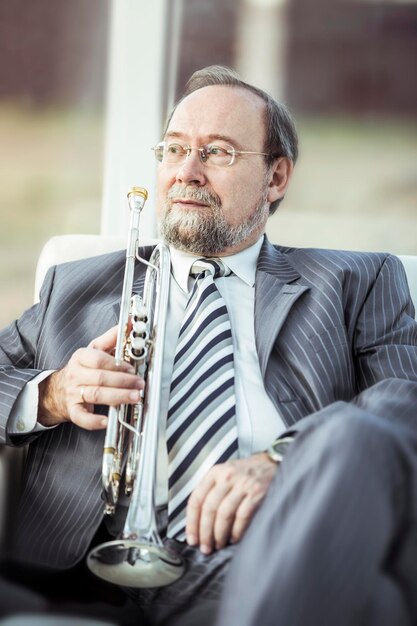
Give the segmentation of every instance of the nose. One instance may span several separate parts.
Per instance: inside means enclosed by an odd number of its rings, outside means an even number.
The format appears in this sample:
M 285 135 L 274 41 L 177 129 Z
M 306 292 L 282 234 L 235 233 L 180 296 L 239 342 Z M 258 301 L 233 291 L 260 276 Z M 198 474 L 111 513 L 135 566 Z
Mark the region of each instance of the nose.
M 176 181 L 188 184 L 194 184 L 200 186 L 204 185 L 206 181 L 205 171 L 205 167 L 200 158 L 200 154 L 198 150 L 192 150 L 185 160 L 179 167 L 176 176 Z

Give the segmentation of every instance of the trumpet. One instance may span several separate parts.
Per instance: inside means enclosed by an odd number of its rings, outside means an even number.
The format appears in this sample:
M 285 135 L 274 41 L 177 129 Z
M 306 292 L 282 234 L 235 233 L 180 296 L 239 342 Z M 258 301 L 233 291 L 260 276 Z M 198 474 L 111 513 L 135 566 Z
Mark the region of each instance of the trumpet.
M 124 526 L 120 538 L 95 546 L 87 555 L 87 565 L 94 574 L 103 579 L 119 585 L 139 588 L 165 586 L 175 581 L 183 575 L 185 568 L 183 560 L 178 554 L 164 545 L 157 529 L 155 500 L 160 394 L 164 339 L 168 303 L 170 272 L 170 258 L 168 246 L 157 244 L 148 262 L 139 256 L 139 227 L 140 215 L 148 195 L 146 189 L 135 187 L 128 192 L 128 202 L 131 214 L 126 254 L 126 260 L 115 352 L 116 365 L 128 360 L 134 367 L 136 373 L 144 378 L 146 387 L 141 391 L 139 402 L 131 407 L 123 404 L 109 409 L 103 456 L 102 477 L 105 506 L 105 514 L 112 515 L 116 512 L 123 471 L 126 494 L 130 495 L 130 501 Z M 147 264 L 143 295 L 132 295 L 134 272 L 136 260 Z

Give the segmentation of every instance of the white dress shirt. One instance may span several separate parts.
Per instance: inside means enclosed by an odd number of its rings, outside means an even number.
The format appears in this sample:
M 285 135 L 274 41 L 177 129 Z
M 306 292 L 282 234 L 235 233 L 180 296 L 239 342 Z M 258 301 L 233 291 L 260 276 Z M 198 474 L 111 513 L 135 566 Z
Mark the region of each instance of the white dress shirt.
M 216 278 L 215 283 L 225 301 L 230 317 L 233 338 L 235 374 L 236 414 L 240 457 L 246 457 L 267 448 L 275 438 L 285 430 L 284 422 L 266 393 L 262 377 L 255 343 L 254 326 L 254 301 L 256 266 L 263 239 L 262 236 L 255 244 L 236 254 L 221 259 L 232 270 L 233 275 Z M 157 500 L 159 504 L 167 501 L 167 483 L 168 467 L 165 437 L 165 430 L 172 370 L 178 334 L 193 281 L 189 276 L 191 266 L 198 256 L 179 251 L 171 248 L 171 259 L 173 280 L 171 280 L 162 379 L 161 402 L 160 441 L 158 456 L 158 477 Z
M 255 244 L 236 254 L 221 259 L 233 271 L 232 275 L 215 279 L 216 284 L 225 301 L 230 316 L 234 349 L 236 410 L 239 450 L 239 456 L 245 457 L 265 449 L 285 428 L 284 422 L 266 393 L 262 378 L 255 344 L 254 325 L 254 300 L 256 265 L 263 238 L 262 236 Z M 193 281 L 189 276 L 190 268 L 197 256 L 171 249 L 172 277 L 170 287 L 161 388 L 161 409 L 158 457 L 157 505 L 167 502 L 167 486 L 168 464 L 165 437 L 165 429 L 171 377 L 177 339 L 186 304 Z M 37 383 L 48 374 L 44 373 L 26 385 L 15 404 L 8 426 L 10 434 L 24 434 L 44 428 L 36 422 L 38 398 Z

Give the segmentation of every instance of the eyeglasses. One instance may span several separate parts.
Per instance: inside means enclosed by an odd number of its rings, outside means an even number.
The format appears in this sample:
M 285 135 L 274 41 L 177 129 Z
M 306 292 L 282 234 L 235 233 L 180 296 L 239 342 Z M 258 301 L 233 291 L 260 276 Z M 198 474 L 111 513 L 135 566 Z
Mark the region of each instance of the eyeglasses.
M 193 150 L 198 150 L 201 163 L 222 167 L 229 167 L 234 163 L 236 156 L 243 155 L 255 155 L 270 156 L 274 157 L 279 155 L 260 152 L 237 150 L 232 146 L 228 144 L 208 144 L 202 147 L 194 148 L 185 143 L 175 142 L 168 142 L 162 141 L 152 148 L 156 158 L 160 163 L 180 164 L 186 161 Z

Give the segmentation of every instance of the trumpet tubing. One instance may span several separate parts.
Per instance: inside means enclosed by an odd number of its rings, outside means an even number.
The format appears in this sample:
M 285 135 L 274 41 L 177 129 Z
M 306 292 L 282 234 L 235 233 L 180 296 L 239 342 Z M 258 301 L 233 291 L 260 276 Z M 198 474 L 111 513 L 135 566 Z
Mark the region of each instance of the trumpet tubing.
M 110 582 L 131 587 L 153 587 L 167 585 L 178 579 L 184 573 L 184 562 L 178 554 L 165 547 L 158 533 L 155 506 L 156 472 L 163 352 L 170 279 L 170 257 L 168 247 L 162 244 L 156 246 L 149 261 L 138 257 L 139 237 L 139 218 L 147 197 L 146 189 L 134 187 L 127 195 L 131 214 L 126 254 L 126 260 L 115 354 L 116 363 L 128 360 L 134 367 L 136 373 L 144 378 L 146 387 L 141 391 L 139 402 L 132 407 L 121 405 L 109 409 L 103 456 L 102 480 L 106 514 L 114 515 L 117 505 L 123 468 L 126 494 L 130 494 L 130 502 L 123 530 L 119 539 L 96 546 L 87 556 L 87 565 L 94 574 Z M 143 295 L 132 295 L 135 264 L 137 260 L 147 265 Z M 124 452 L 126 435 L 129 439 L 125 456 Z

